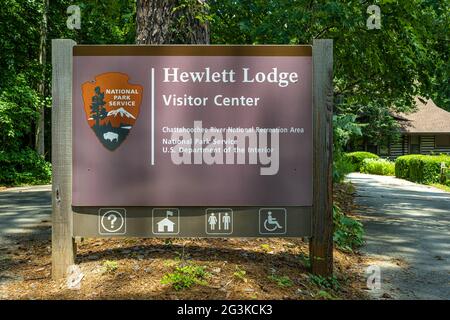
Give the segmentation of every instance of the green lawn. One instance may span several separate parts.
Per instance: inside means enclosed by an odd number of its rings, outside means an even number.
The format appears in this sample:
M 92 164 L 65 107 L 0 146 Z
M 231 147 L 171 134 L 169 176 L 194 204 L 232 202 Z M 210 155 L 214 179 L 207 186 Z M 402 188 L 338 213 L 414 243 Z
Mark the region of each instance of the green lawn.
M 436 183 L 430 185 L 437 188 L 438 188 L 447 192 L 450 192 L 450 186 L 445 185 Z

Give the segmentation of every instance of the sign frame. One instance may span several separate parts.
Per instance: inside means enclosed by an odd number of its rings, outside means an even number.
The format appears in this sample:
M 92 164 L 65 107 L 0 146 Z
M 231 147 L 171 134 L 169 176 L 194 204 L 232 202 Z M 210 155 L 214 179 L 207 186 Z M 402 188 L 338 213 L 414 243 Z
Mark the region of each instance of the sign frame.
M 69 266 L 74 264 L 76 251 L 76 245 L 74 239 L 74 220 L 79 218 L 78 208 L 72 208 L 72 116 L 73 48 L 76 44 L 73 40 L 65 39 L 53 39 L 52 44 L 52 161 L 53 168 L 52 177 L 52 273 L 54 280 L 65 277 Z M 333 41 L 328 39 L 314 39 L 312 49 L 313 71 L 313 120 L 313 205 L 304 210 L 312 210 L 311 220 L 310 252 L 312 273 L 327 276 L 332 274 L 333 249 L 332 232 L 333 225 L 332 216 L 332 123 L 333 90 L 332 81 L 333 59 Z M 258 46 L 225 46 L 232 50 L 242 47 L 250 48 L 258 56 Z M 223 55 L 222 46 L 208 46 L 218 55 Z M 287 45 L 282 48 L 288 51 L 300 47 Z M 156 47 L 163 53 L 165 46 L 151 46 L 153 51 Z M 201 46 L 190 46 L 189 50 L 201 50 Z M 268 49 L 281 46 L 264 46 Z

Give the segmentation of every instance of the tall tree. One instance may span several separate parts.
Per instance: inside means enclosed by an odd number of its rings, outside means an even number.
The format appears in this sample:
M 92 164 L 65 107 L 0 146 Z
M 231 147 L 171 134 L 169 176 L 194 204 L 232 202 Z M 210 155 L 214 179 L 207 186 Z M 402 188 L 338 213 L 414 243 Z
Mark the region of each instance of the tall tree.
M 40 33 L 39 58 L 39 63 L 42 67 L 41 78 L 38 84 L 38 91 L 41 96 L 44 97 L 46 96 L 46 82 L 45 78 L 46 62 L 47 27 L 47 15 L 49 4 L 49 0 L 43 0 L 42 13 L 42 19 Z M 35 141 L 35 148 L 39 155 L 44 156 L 45 152 L 44 138 L 45 118 L 45 105 L 43 102 L 39 107 L 39 115 L 36 126 Z
M 137 0 L 136 15 L 136 44 L 163 44 L 178 43 L 201 44 L 209 44 L 208 15 L 207 17 L 208 5 L 205 0 Z

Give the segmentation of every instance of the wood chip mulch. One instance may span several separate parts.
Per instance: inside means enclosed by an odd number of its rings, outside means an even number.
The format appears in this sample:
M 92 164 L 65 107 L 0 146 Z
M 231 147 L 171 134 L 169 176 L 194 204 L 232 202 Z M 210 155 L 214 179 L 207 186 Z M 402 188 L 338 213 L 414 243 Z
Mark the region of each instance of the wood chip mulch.
M 308 244 L 300 238 L 263 238 L 170 239 L 110 238 L 84 239 L 78 246 L 76 261 L 83 275 L 79 288 L 69 289 L 65 281 L 56 281 L 51 278 L 51 239 L 30 239 L 26 237 L 12 239 L 12 245 L 0 248 L 0 299 L 297 299 L 363 299 L 368 297 L 364 292 L 365 280 L 360 277 L 360 266 L 363 262 L 363 257 L 358 254 L 348 254 L 335 250 L 335 277 L 339 286 L 332 288 L 311 279 L 308 266 Z M 174 271 L 176 267 L 185 265 L 203 266 L 208 274 L 205 284 L 198 284 L 186 289 L 176 290 L 169 284 L 160 283 L 163 276 Z M 341 206 L 350 206 L 352 202 L 351 192 L 346 185 L 339 198 Z M 290 283 L 286 286 L 280 285 L 273 278 L 289 277 Z M 106 270 L 104 261 L 109 261 L 118 267 L 114 270 Z M 350 207 L 341 207 L 351 211 Z

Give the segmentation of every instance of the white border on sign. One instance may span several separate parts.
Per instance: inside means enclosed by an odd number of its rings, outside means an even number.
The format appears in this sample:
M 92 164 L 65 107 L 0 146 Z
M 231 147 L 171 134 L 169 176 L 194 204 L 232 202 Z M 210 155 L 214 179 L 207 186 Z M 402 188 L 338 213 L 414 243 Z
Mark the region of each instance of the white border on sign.
M 230 208 L 207 208 L 205 211 L 205 230 L 206 234 L 211 235 L 229 235 L 233 233 L 234 225 L 234 218 L 233 214 L 234 214 L 233 210 Z M 208 210 L 226 210 L 231 211 L 231 231 L 229 232 L 208 232 L 208 220 L 207 222 L 208 214 Z
M 98 223 L 98 231 L 100 235 L 122 235 L 126 234 L 126 209 L 124 208 L 100 208 L 98 211 L 99 222 Z M 121 232 L 109 231 L 103 224 L 102 218 L 110 211 L 114 211 L 116 213 L 122 218 L 122 222 L 121 226 L 116 230 L 120 230 L 123 226 L 125 231 Z M 117 210 L 123 210 L 124 216 L 118 211 Z M 101 210 L 106 210 L 105 213 L 101 214 Z M 101 232 L 102 227 L 104 227 L 102 228 L 108 232 Z
M 178 235 L 180 231 L 180 212 L 179 208 L 153 208 L 152 211 L 152 233 L 158 235 Z M 155 219 L 154 214 L 154 210 L 176 210 L 177 212 L 177 232 L 156 232 L 154 231 Z
M 151 166 L 155 165 L 155 68 L 152 67 L 151 70 Z
M 258 212 L 259 216 L 258 221 L 258 225 L 259 233 L 263 235 L 279 235 L 286 234 L 287 232 L 287 212 L 286 208 L 260 208 Z M 283 210 L 284 212 L 284 232 L 268 232 L 270 231 L 262 232 L 261 229 L 261 210 Z

